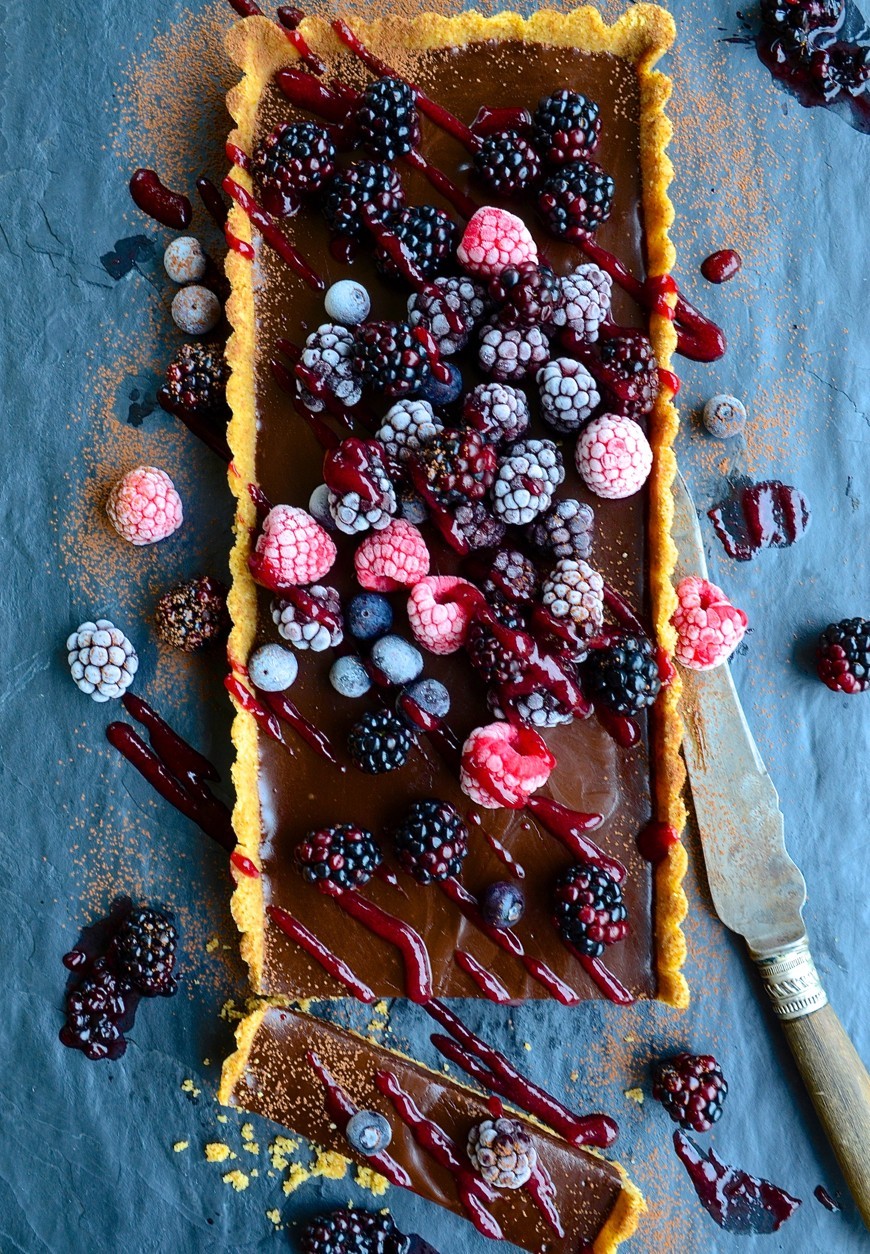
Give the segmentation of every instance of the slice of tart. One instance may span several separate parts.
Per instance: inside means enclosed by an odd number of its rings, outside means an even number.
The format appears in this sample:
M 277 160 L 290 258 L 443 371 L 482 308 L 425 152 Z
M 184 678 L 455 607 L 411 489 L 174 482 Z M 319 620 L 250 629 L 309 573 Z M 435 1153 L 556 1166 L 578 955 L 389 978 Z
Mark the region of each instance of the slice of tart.
M 670 82 L 652 68 L 673 40 L 673 21 L 661 8 L 638 4 L 610 27 L 589 7 L 567 15 L 426 17 L 333 27 L 312 18 L 291 32 L 259 17 L 238 24 L 229 47 L 244 76 L 231 94 L 229 255 L 232 485 L 238 500 L 230 649 L 239 853 L 254 874 L 238 874 L 233 908 L 256 992 L 285 997 L 486 997 L 495 1001 L 657 998 L 685 1005 L 683 918 L 678 682 L 672 674 L 670 489 L 674 468 L 673 348 L 667 100 Z

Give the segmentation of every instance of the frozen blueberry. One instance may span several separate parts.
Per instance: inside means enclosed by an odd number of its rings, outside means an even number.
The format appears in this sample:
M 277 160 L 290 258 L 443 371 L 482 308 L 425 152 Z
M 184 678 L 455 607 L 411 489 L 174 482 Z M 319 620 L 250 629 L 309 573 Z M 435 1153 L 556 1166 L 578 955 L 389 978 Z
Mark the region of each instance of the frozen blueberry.
M 525 899 L 522 890 L 512 883 L 505 881 L 498 881 L 489 885 L 482 893 L 480 899 L 481 912 L 485 921 L 492 926 L 500 928 L 512 927 L 521 920 L 525 911 Z
M 419 650 L 407 641 L 397 635 L 385 635 L 376 641 L 371 650 L 371 661 L 391 684 L 400 685 L 408 683 L 418 678 L 423 669 L 423 657 Z
M 736 397 L 726 394 L 717 394 L 710 398 L 705 405 L 702 416 L 703 423 L 708 432 L 717 438 L 724 439 L 741 434 L 747 421 L 747 414 L 743 403 Z
M 201 336 L 214 329 L 222 315 L 222 308 L 219 298 L 209 289 L 196 283 L 180 289 L 173 299 L 171 306 L 171 315 L 177 326 L 185 333 L 194 336 Z
M 450 694 L 444 684 L 432 678 L 424 678 L 407 686 L 400 695 L 398 706 L 398 712 L 408 717 L 406 707 L 409 701 L 426 715 L 440 722 L 447 716 L 450 708 Z M 417 728 L 419 724 L 411 719 L 413 726 Z
M 355 596 L 349 602 L 346 614 L 346 621 L 351 634 L 358 640 L 371 640 L 388 632 L 393 624 L 393 612 L 389 601 L 382 594 L 366 592 Z
M 357 657 L 350 655 L 340 657 L 336 660 L 330 670 L 329 676 L 331 684 L 340 695 L 351 698 L 357 698 L 363 696 L 371 687 L 371 680 L 364 663 Z
M 207 257 L 199 240 L 191 236 L 183 236 L 175 239 L 167 246 L 164 255 L 164 267 L 169 278 L 177 284 L 186 284 L 196 282 L 204 277 L 207 267 Z
M 401 494 L 398 505 L 398 516 L 416 526 L 420 525 L 426 522 L 429 516 L 429 512 L 423 500 L 413 492 Z
M 276 643 L 270 643 L 257 649 L 250 658 L 248 664 L 248 672 L 252 683 L 263 691 L 270 692 L 284 691 L 294 683 L 298 673 L 298 663 L 296 657 L 287 649 Z
M 450 374 L 450 380 L 446 383 L 439 381 L 430 371 L 420 391 L 420 396 L 431 404 L 433 408 L 445 407 L 454 403 L 461 396 L 463 389 L 463 381 L 459 370 L 451 363 L 444 362 Z
M 384 1116 L 377 1112 L 366 1110 L 359 1110 L 348 1122 L 345 1133 L 348 1142 L 353 1150 L 365 1156 L 369 1156 L 384 1151 L 389 1145 L 393 1136 L 390 1125 Z
M 331 531 L 336 530 L 335 521 L 329 508 L 329 489 L 325 483 L 317 486 L 310 495 L 308 507 L 309 513 L 323 526 Z
M 325 309 L 328 316 L 336 322 L 349 326 L 355 325 L 363 321 L 368 317 L 371 307 L 369 294 L 363 285 L 353 280 L 345 279 L 337 282 L 328 289 L 325 296 Z

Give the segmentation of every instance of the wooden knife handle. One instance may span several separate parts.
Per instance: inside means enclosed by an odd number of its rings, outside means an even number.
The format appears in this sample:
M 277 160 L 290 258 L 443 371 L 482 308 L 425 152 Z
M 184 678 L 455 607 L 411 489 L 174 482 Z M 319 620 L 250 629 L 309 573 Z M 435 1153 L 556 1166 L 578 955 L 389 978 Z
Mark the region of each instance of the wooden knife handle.
M 818 976 L 805 940 L 781 954 L 757 961 L 768 992 L 810 1097 L 866 1226 L 870 1229 L 870 1075 L 827 998 Z

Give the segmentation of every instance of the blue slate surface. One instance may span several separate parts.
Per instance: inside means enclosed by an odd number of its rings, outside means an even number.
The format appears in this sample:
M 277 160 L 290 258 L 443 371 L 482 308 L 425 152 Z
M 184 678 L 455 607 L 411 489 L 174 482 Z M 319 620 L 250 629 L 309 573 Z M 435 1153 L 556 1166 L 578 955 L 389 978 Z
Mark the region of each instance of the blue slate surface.
M 264 1213 L 278 1206 L 286 1223 L 328 1204 L 372 1200 L 349 1182 L 312 1181 L 286 1201 L 267 1161 L 242 1151 L 237 1117 L 221 1126 L 213 1099 L 219 1062 L 232 1040 L 221 1006 L 244 998 L 244 978 L 234 955 L 224 858 L 163 803 L 104 744 L 103 729 L 112 715 L 74 691 L 62 644 L 80 620 L 107 613 L 129 632 L 143 657 L 137 688 L 227 772 L 229 716 L 217 659 L 187 661 L 158 654 L 146 619 L 156 594 L 183 574 L 224 571 L 231 512 L 220 465 L 153 406 L 161 365 L 175 342 L 160 256 L 168 235 L 130 207 L 125 182 L 133 166 L 156 156 L 136 125 L 129 86 L 131 63 L 167 55 L 160 38 L 183 13 L 181 2 L 12 0 L 0 18 L 3 96 L 0 135 L 0 367 L 6 414 L 3 515 L 2 820 L 3 1084 L 0 1088 L 0 1249 L 4 1253 L 249 1251 L 287 1246 Z M 867 174 L 870 141 L 830 115 L 805 112 L 775 89 L 747 44 L 724 41 L 742 30 L 734 6 L 687 0 L 672 5 L 682 33 L 668 66 L 674 75 L 678 276 L 727 327 L 732 352 L 714 368 L 683 364 L 681 460 L 701 505 L 718 500 L 728 469 L 786 478 L 807 492 L 814 525 L 801 545 L 742 566 L 728 561 L 710 536 L 711 573 L 751 615 L 752 632 L 733 672 L 782 799 L 790 844 L 809 881 L 808 925 L 831 998 L 865 1058 L 870 1054 L 866 757 L 870 698 L 835 697 L 813 679 L 808 659 L 812 637 L 828 620 L 870 611 L 866 534 L 870 498 Z M 467 1017 L 539 1078 L 583 1108 L 605 1108 L 621 1120 L 619 1155 L 649 1199 L 650 1213 L 630 1249 L 651 1253 L 726 1251 L 734 1243 L 703 1214 L 670 1147 L 671 1126 L 655 1104 L 628 1101 L 623 1090 L 646 1083 L 647 1060 L 681 1046 L 716 1051 L 732 1084 L 726 1112 L 712 1139 L 722 1158 L 769 1176 L 805 1201 L 780 1235 L 742 1239 L 742 1248 L 849 1254 L 870 1247 L 740 948 L 715 922 L 696 870 L 690 878 L 689 964 L 694 1004 L 683 1017 L 661 1007 L 471 1008 Z M 119 890 L 170 904 L 184 930 L 184 992 L 142 1009 L 125 1059 L 98 1067 L 57 1045 L 63 978 L 60 956 Z M 113 473 L 143 460 L 166 466 L 182 491 L 188 520 L 182 535 L 150 553 L 122 552 L 100 521 L 99 502 Z M 393 1190 L 388 1199 L 402 1225 L 445 1249 L 483 1250 L 486 1242 L 458 1220 Z M 746 448 L 712 445 L 691 414 L 719 388 L 740 392 L 753 418 Z M 745 254 L 743 274 L 721 291 L 703 284 L 696 266 L 711 248 L 733 245 Z M 235 1195 L 202 1155 L 204 1142 L 225 1139 L 239 1156 L 230 1166 L 260 1171 L 246 1192 Z M 433 1062 L 425 1015 L 396 1006 L 387 1039 Z M 178 157 L 189 188 L 201 168 L 192 139 Z M 843 1202 L 841 1214 L 824 1212 L 811 1195 L 820 1182 Z M 219 74 L 212 71 L 211 115 L 216 117 Z M 261 1150 L 274 1130 L 256 1124 Z

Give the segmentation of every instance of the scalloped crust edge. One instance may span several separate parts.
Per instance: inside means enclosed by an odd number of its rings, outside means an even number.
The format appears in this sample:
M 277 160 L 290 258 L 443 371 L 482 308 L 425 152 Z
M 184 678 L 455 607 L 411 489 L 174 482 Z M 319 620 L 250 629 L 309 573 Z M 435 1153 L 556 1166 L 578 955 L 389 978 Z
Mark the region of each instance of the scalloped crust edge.
M 609 1159 L 592 1147 L 584 1147 L 584 1152 L 603 1159 L 618 1171 L 621 1179 L 621 1190 L 611 1211 L 593 1242 L 592 1254 L 611 1254 L 635 1233 L 642 1213 L 647 1211 L 645 1199 L 620 1163 Z M 261 1005 L 239 1022 L 235 1032 L 236 1049 L 223 1063 L 218 1099 L 223 1105 L 236 1109 L 244 1105 L 234 1100 L 234 1091 L 242 1079 L 258 1032 L 268 1011 L 275 1003 L 269 1002 Z M 386 1054 L 394 1054 L 427 1071 L 433 1070 L 412 1057 L 397 1050 L 382 1048 Z M 551 1130 L 528 1113 L 521 1111 L 519 1113 L 526 1122 L 537 1124 L 552 1135 Z M 480 1093 L 450 1076 L 450 1082 L 480 1098 Z M 443 1074 L 432 1072 L 442 1083 L 445 1078 Z M 348 1028 L 342 1028 L 352 1036 L 358 1035 Z M 367 1047 L 373 1047 L 373 1042 L 365 1040 Z
M 463 45 L 473 41 L 509 38 L 616 54 L 632 62 L 638 71 L 641 107 L 640 127 L 643 200 L 649 274 L 669 274 L 676 256 L 668 233 L 675 214 L 668 193 L 674 170 L 666 151 L 673 130 L 664 110 L 671 92 L 671 79 L 652 68 L 676 37 L 672 16 L 656 5 L 638 2 L 610 26 L 588 5 L 565 14 L 543 9 L 526 19 L 510 11 L 489 18 L 473 11 L 452 17 L 426 13 L 412 20 L 395 18 L 353 23 L 363 39 L 376 51 L 386 35 L 394 48 L 398 37 L 409 51 Z M 227 393 L 232 412 L 228 435 L 233 457 L 228 480 L 237 501 L 229 606 L 233 624 L 228 650 L 231 663 L 247 659 L 256 633 L 256 588 L 246 565 L 257 516 L 247 486 L 255 481 L 256 420 L 254 394 L 255 329 L 252 264 L 230 250 L 225 269 L 233 291 L 225 309 L 233 330 L 226 349 L 231 373 Z M 676 639 L 670 620 L 677 603 L 671 579 L 677 553 L 670 534 L 673 512 L 672 485 L 677 467 L 672 447 L 680 420 L 667 389 L 662 390 L 650 417 L 650 440 L 655 458 L 650 483 L 649 563 L 652 610 L 656 636 L 672 658 Z M 276 69 L 299 59 L 279 27 L 264 17 L 240 20 L 228 34 L 226 46 L 243 77 L 226 98 L 235 126 L 229 140 L 250 152 L 257 109 L 263 88 Z M 682 884 L 687 865 L 686 851 L 679 841 L 655 868 L 654 918 L 659 1001 L 681 1009 L 689 1004 L 688 986 L 682 971 L 687 948 L 681 926 L 688 908 Z M 678 708 L 681 686 L 679 674 L 653 707 L 656 817 L 683 832 L 686 816 L 683 793 L 685 771 L 680 753 L 682 722 Z M 237 706 L 231 734 L 237 752 L 232 772 L 236 795 L 233 819 L 239 850 L 259 867 L 260 820 L 256 721 Z M 264 901 L 261 880 L 238 875 L 231 905 L 254 990 L 263 993 Z M 671 322 L 657 313 L 650 317 L 650 334 L 659 364 L 669 370 L 677 336 Z M 313 48 L 327 57 L 343 48 L 326 21 L 309 17 L 300 27 Z M 238 239 L 251 242 L 252 230 L 245 214 L 233 205 L 228 226 Z M 234 176 L 250 190 L 250 177 L 238 169 Z

